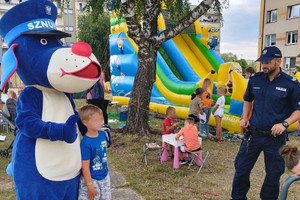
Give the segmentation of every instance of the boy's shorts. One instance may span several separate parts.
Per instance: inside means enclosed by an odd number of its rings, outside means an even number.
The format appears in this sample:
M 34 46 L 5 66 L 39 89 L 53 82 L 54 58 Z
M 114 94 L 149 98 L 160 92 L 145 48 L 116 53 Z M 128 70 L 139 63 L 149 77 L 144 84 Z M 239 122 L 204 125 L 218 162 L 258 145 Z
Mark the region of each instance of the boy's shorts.
M 104 179 L 100 180 L 91 179 L 95 188 L 98 192 L 94 199 L 101 200 L 110 200 L 111 198 L 111 187 L 110 178 L 109 173 Z M 88 189 L 87 187 L 83 176 L 81 176 L 80 180 L 79 189 L 78 200 L 89 200 L 88 195 Z
M 182 153 L 186 153 L 187 151 L 183 148 L 186 146 L 180 146 L 178 147 L 180 152 Z M 192 151 L 190 152 L 197 151 L 201 150 L 201 149 L 201 147 Z

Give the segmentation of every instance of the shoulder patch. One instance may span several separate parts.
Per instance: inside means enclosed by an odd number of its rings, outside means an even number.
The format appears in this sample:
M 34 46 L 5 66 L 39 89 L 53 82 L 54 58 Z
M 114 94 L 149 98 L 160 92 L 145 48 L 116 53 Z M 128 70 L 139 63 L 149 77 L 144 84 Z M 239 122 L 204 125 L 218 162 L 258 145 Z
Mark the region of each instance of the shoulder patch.
M 296 78 L 291 76 L 287 74 L 285 74 L 285 78 L 293 82 L 296 82 L 298 80 Z

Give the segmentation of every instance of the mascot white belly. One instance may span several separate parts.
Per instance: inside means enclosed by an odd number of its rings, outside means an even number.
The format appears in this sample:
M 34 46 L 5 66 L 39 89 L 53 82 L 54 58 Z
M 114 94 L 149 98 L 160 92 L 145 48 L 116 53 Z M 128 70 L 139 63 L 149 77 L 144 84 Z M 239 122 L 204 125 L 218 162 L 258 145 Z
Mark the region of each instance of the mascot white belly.
M 39 172 L 43 177 L 49 180 L 56 181 L 60 181 L 67 180 L 71 179 L 75 177 L 80 173 L 81 165 L 80 140 L 79 133 L 75 142 L 71 144 L 67 143 L 63 141 L 52 141 L 44 139 L 37 139 L 36 144 L 35 150 L 36 160 L 36 165 Z M 74 111 L 71 104 L 69 98 L 63 93 L 55 90 L 47 89 L 42 91 L 43 97 L 43 103 L 42 120 L 46 122 L 65 123 L 70 116 L 74 114 Z

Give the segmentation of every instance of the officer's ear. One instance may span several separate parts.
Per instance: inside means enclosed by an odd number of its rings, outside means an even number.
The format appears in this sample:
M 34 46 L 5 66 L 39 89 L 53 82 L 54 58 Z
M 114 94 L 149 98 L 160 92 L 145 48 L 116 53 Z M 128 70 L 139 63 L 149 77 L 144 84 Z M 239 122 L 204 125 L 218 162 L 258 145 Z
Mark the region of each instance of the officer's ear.
M 279 67 L 280 63 L 281 65 L 282 59 L 282 58 L 276 58 L 275 61 Z

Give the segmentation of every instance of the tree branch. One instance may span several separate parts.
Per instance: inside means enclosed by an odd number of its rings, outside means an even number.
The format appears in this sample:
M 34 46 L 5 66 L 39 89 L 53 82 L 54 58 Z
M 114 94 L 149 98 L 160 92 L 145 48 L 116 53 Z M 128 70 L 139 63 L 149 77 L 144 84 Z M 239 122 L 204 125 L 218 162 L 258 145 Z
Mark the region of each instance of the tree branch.
M 143 24 L 143 34 L 145 38 L 149 38 L 154 36 L 157 35 L 157 20 L 159 13 L 160 15 L 161 9 L 160 0 L 145 0 L 144 3 L 144 11 L 145 9 Z
M 155 43 L 160 46 L 162 43 L 174 37 L 179 34 L 193 23 L 201 16 L 206 13 L 209 8 L 211 8 L 212 4 L 215 0 L 203 0 L 202 2 L 187 15 L 180 20 L 178 24 L 173 27 L 167 28 L 167 29 L 156 36 L 154 38 Z
M 121 8 L 124 14 L 126 21 L 128 29 L 128 36 L 134 40 L 137 44 L 142 40 L 141 27 L 136 18 L 135 11 L 135 5 L 134 0 L 122 0 L 121 3 L 122 3 L 122 7 Z

